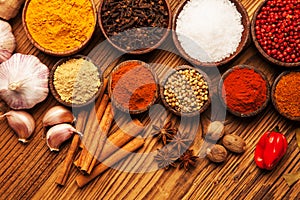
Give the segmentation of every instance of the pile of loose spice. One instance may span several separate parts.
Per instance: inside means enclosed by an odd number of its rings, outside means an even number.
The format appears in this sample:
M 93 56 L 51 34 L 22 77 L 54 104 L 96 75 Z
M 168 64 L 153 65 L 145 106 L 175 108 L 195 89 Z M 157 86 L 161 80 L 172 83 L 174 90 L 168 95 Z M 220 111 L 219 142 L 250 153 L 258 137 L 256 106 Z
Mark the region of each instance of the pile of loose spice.
M 105 32 L 112 42 L 121 48 L 128 51 L 144 49 L 152 47 L 160 41 L 168 26 L 169 16 L 168 10 L 166 4 L 163 0 L 152 0 L 154 1 L 146 0 L 142 1 L 130 0 L 123 1 L 113 0 L 105 0 L 101 8 L 101 16 L 103 28 Z
M 255 33 L 257 41 L 266 53 L 273 58 L 282 62 L 291 63 L 296 62 L 300 62 L 300 44 L 299 35 L 300 27 L 299 29 L 300 17 L 300 5 L 299 0 L 282 1 L 272 0 L 266 2 L 262 7 L 260 11 L 257 16 L 255 23 Z
M 237 67 L 230 72 L 223 81 L 222 92 L 222 97 L 226 105 L 230 110 L 243 114 L 247 114 L 252 113 L 256 111 L 262 107 L 268 98 L 268 88 L 266 80 L 262 76 L 261 74 L 257 73 L 254 69 Z
M 164 86 L 164 90 L 163 92 L 165 100 L 169 106 L 176 110 L 176 111 L 181 112 L 188 113 L 196 111 L 200 111 L 200 110 L 208 100 L 208 84 L 201 73 L 194 69 L 180 69 L 174 73 L 169 76 Z
M 126 61 L 120 64 L 119 68 L 114 72 L 112 73 L 111 78 L 111 89 L 112 93 L 111 97 L 116 103 L 126 110 L 133 111 L 138 111 L 146 109 L 150 105 L 152 104 L 156 97 L 157 91 L 157 85 L 154 76 L 151 71 L 146 65 L 147 64 L 137 61 Z
M 274 96 L 275 101 L 277 109 L 283 114 L 286 116 L 295 117 L 300 117 L 300 102 L 299 104 L 300 96 L 300 72 L 291 72 L 287 74 L 283 76 L 282 76 L 276 85 Z
M 202 62 L 218 62 L 228 57 L 235 52 L 241 40 L 244 28 L 241 21 L 241 16 L 234 4 L 227 0 L 189 0 L 186 4 L 178 16 L 176 23 L 176 32 L 180 43 L 185 52 L 190 56 L 195 59 Z
M 74 58 L 69 60 L 57 67 L 54 73 L 53 81 L 54 87 L 57 92 L 62 100 L 68 103 L 77 104 L 83 104 L 93 98 L 98 91 L 101 84 L 99 72 L 98 68 L 91 62 L 84 59 L 83 58 L 77 59 Z
M 93 33 L 96 21 L 92 3 L 90 0 L 58 0 L 54 1 L 32 0 L 28 4 L 25 17 L 26 26 L 32 38 L 44 49 L 56 52 L 60 52 L 71 51 L 81 46 Z

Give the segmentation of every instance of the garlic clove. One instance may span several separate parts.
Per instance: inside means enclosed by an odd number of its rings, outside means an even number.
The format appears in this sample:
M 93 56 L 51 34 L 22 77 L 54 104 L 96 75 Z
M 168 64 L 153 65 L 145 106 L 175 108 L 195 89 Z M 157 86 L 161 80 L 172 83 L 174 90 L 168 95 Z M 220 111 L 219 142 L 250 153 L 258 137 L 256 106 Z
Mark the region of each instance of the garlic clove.
M 61 144 L 70 138 L 71 138 L 74 133 L 76 133 L 80 134 L 72 125 L 68 124 L 59 124 L 54 126 L 49 129 L 46 135 L 47 146 L 49 147 L 51 151 L 59 151 L 59 148 Z
M 14 50 L 15 50 L 16 44 L 15 38 L 12 32 L 12 29 L 9 23 L 2 20 L 0 20 L 0 63 L 1 63 L 9 59 L 11 56 Z
M 43 125 L 44 127 L 51 126 L 63 123 L 73 123 L 75 120 L 75 118 L 71 111 L 62 106 L 54 106 L 47 111 L 43 118 Z
M 0 18 L 7 20 L 9 20 L 13 18 L 18 14 L 19 10 L 24 2 L 26 1 L 24 0 L 0 0 L 0 8 L 1 6 L 0 13 Z
M 21 109 L 30 109 L 38 103 L 42 101 L 47 97 L 49 89 L 48 88 L 48 82 L 49 70 L 47 66 L 40 62 L 38 58 L 32 55 L 25 55 L 18 53 L 16 53 L 8 60 L 0 64 L 0 97 L 7 103 L 10 108 L 18 110 Z
M 15 111 L 11 110 L 0 117 L 6 117 L 8 122 L 9 126 L 15 131 L 19 138 L 19 141 L 26 143 L 29 141 L 27 139 L 31 136 L 34 131 L 35 127 L 35 122 L 32 116 L 28 113 L 24 111 Z

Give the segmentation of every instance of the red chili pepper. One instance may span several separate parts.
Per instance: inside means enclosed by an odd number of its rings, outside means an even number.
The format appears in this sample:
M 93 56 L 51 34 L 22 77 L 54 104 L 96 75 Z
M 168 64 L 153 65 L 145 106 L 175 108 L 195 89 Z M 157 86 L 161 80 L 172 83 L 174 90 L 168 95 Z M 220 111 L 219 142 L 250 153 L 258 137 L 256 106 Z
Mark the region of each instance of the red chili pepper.
M 260 168 L 264 169 L 271 170 L 274 168 L 284 155 L 286 152 L 288 144 L 286 139 L 284 135 L 280 133 L 275 129 L 274 131 L 269 131 L 264 134 L 260 139 L 257 145 L 256 146 L 254 158 L 255 158 L 256 165 Z

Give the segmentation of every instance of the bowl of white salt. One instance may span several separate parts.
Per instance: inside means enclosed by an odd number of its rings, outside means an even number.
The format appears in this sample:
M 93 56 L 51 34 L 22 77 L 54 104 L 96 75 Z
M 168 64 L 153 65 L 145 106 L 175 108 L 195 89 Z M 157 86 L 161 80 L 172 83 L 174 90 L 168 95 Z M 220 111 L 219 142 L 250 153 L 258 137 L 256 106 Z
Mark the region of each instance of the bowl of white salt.
M 186 0 L 176 9 L 173 21 L 173 38 L 175 45 L 182 56 L 191 63 L 197 66 L 203 66 L 210 67 L 223 65 L 229 62 L 239 54 L 250 41 L 250 21 L 247 12 L 241 3 L 237 0 Z

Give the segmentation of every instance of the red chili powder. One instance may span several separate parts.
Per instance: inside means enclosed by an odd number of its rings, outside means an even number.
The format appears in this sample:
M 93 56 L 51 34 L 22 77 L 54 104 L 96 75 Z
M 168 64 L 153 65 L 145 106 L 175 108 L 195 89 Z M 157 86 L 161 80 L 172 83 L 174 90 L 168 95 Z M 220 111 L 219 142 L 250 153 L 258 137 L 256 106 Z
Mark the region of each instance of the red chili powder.
M 113 73 L 112 78 L 112 82 L 111 87 L 113 92 L 113 96 L 114 100 L 121 105 L 126 109 L 133 110 L 138 110 L 146 108 L 152 102 L 154 98 L 156 93 L 157 87 L 155 80 L 150 70 L 144 66 L 136 62 L 130 62 L 120 68 L 120 69 Z
M 267 86 L 265 81 L 261 75 L 256 72 L 253 69 L 241 68 L 239 69 L 234 69 L 225 79 L 223 85 L 222 92 L 222 96 L 226 103 L 226 104 L 231 110 L 246 114 L 253 112 L 260 108 L 263 105 L 267 98 Z

